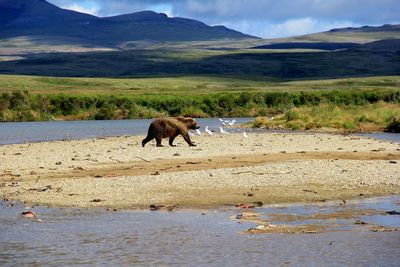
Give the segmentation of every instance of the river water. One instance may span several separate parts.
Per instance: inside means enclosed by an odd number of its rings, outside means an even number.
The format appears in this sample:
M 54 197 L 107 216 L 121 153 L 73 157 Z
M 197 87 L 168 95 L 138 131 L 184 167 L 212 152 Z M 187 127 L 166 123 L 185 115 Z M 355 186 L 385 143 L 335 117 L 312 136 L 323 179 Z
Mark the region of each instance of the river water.
M 143 119 L 136 119 L 134 120 L 119 120 L 93 121 L 59 121 L 35 122 L 0 123 L 0 144 L 11 144 L 29 142 L 35 142 L 59 140 L 70 140 L 110 136 L 139 135 L 145 135 L 151 120 Z M 207 118 L 203 119 L 197 119 L 203 130 L 206 125 L 213 131 L 218 131 L 221 124 L 219 118 Z M 363 134 L 361 135 L 379 139 L 400 142 L 400 134 L 388 133 L 373 133 L 371 134 Z M 249 122 L 255 118 L 235 118 L 237 124 Z M 278 131 L 266 130 L 258 129 L 258 131 L 271 132 L 280 132 Z M 232 121 L 234 118 L 222 118 L 226 121 Z M 230 129 L 227 131 L 240 131 L 237 129 Z
M 139 135 L 145 135 L 152 120 L 144 119 L 135 119 L 133 120 L 112 120 L 96 121 L 92 120 L 86 121 L 58 121 L 34 122 L 0 123 L 0 144 L 9 144 L 29 142 L 35 142 L 59 140 L 70 140 L 110 136 Z M 196 119 L 201 126 L 203 130 L 206 125 L 212 130 L 217 130 L 221 123 L 218 118 L 206 118 L 204 119 Z M 247 123 L 255 118 L 236 118 L 236 124 Z M 232 118 L 223 118 L 223 120 L 232 121 Z
M 78 265 L 117 266 L 253 266 L 399 266 L 400 248 L 400 231 L 384 232 L 372 232 L 354 224 L 357 218 L 367 223 L 390 227 L 400 227 L 400 215 L 376 215 L 354 218 L 325 220 L 321 223 L 339 225 L 336 231 L 316 234 L 247 234 L 242 232 L 255 225 L 250 222 L 241 223 L 237 220 L 230 218 L 243 211 L 236 208 L 231 208 L 201 211 L 191 211 L 187 210 L 170 212 L 158 211 L 115 211 L 76 209 L 58 209 L 39 207 L 33 208 L 41 220 L 22 218 L 20 214 L 25 206 L 18 204 L 10 207 L 10 202 L 0 202 L 0 266 L 74 266 Z M 373 210 L 377 211 L 400 210 L 400 196 L 394 196 L 350 201 L 344 207 L 334 202 L 310 205 L 295 205 L 265 206 L 254 210 L 266 216 L 271 213 L 290 214 L 334 213 L 340 210 Z M 301 223 L 294 221 L 290 224 Z

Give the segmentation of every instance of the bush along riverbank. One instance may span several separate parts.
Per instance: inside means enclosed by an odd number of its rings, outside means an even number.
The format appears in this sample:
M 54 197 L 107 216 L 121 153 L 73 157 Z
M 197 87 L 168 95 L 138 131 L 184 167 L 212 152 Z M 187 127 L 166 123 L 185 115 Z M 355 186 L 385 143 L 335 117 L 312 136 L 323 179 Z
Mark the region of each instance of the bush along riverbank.
M 381 101 L 376 103 L 361 106 L 349 105 L 343 105 L 323 104 L 315 106 L 305 106 L 292 108 L 285 112 L 274 117 L 257 117 L 251 126 L 259 128 L 261 127 L 273 129 L 311 130 L 328 131 L 355 132 L 381 132 L 383 131 L 400 133 L 400 104 L 388 103 Z
M 338 91 L 281 92 L 266 92 L 212 93 L 180 96 L 168 95 L 119 96 L 107 95 L 68 95 L 64 94 L 50 95 L 31 94 L 26 91 L 17 91 L 0 94 L 0 120 L 4 122 L 9 121 L 38 121 L 59 119 L 60 120 L 81 120 L 85 119 L 94 120 L 148 118 L 163 116 L 222 117 L 259 117 L 252 126 L 259 127 L 300 129 L 330 128 L 345 129 L 352 131 L 367 130 L 386 130 L 398 131 L 399 126 L 400 98 L 400 90 L 354 90 L 346 91 Z M 270 115 L 275 117 L 274 121 L 266 118 Z

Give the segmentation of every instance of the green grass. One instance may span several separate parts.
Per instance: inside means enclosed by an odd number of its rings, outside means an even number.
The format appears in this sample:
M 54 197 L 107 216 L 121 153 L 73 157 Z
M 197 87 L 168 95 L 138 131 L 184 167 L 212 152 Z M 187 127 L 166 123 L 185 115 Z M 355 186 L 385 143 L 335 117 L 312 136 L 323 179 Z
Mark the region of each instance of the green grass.
M 313 106 L 294 107 L 274 117 L 274 119 L 269 119 L 265 117 L 257 117 L 251 126 L 256 127 L 263 127 L 275 129 L 309 130 L 328 129 L 334 129 L 339 131 L 352 132 L 385 131 L 400 132 L 400 107 L 399 103 L 387 103 L 380 101 L 380 102 L 358 106 L 354 105 L 346 105 L 324 104 Z
M 118 95 L 128 97 L 158 95 L 162 94 L 167 95 L 198 95 L 215 93 L 250 92 L 290 92 L 299 91 L 342 90 L 395 90 L 400 88 L 400 76 L 390 76 L 359 78 L 335 79 L 326 80 L 286 81 L 274 79 L 269 80 L 265 79 L 253 79 L 241 77 L 194 76 L 160 77 L 138 78 L 71 78 L 0 75 L 0 92 L 27 91 L 32 94 L 42 94 L 46 95 L 51 94 L 86 95 Z
M 356 32 L 325 32 L 293 37 L 278 39 L 274 42 L 280 41 L 278 42 L 291 42 L 289 41 L 296 42 L 304 41 L 323 42 L 343 42 L 366 43 L 374 41 L 388 39 L 400 39 L 400 31 L 388 31 L 366 32 Z
M 17 55 L 21 55 L 33 53 L 49 53 L 50 51 L 59 52 L 74 52 L 97 51 L 105 51 L 116 50 L 113 48 L 100 46 L 94 43 L 91 43 L 80 38 L 67 37 L 55 36 L 21 36 L 19 37 L 15 37 L 0 39 L 0 56 Z

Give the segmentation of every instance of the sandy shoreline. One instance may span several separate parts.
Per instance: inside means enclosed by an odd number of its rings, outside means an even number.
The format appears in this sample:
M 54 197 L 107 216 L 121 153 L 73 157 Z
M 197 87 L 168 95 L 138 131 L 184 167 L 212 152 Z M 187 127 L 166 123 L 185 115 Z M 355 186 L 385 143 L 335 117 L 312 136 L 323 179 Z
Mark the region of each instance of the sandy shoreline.
M 103 207 L 120 209 L 145 208 L 152 204 L 159 205 L 173 205 L 177 204 L 181 207 L 212 207 L 229 204 L 261 202 L 265 203 L 306 202 L 396 194 L 400 194 L 400 144 L 360 137 L 317 133 L 304 134 L 298 133 L 251 133 L 247 139 L 240 134 L 205 136 L 196 136 L 192 138 L 199 146 L 189 148 L 181 138 L 177 138 L 177 147 L 156 148 L 154 142 L 142 149 L 140 142 L 143 137 L 135 136 L 116 137 L 71 141 L 60 141 L 40 143 L 8 145 L 0 146 L 0 196 L 4 199 L 24 201 L 31 204 L 65 207 Z

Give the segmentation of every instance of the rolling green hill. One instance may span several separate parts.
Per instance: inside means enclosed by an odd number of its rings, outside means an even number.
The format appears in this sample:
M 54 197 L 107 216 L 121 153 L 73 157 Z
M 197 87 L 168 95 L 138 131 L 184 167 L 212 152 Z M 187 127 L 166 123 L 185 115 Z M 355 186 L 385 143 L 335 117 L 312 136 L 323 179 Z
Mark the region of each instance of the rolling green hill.
M 225 50 L 221 51 L 209 50 L 134 50 L 111 52 L 73 53 L 56 53 L 43 56 L 32 56 L 25 60 L 0 62 L 0 74 L 13 74 L 82 77 L 119 77 L 208 75 L 245 77 L 255 79 L 281 79 L 290 80 L 377 76 L 400 75 L 400 40 L 383 40 L 359 46 L 352 49 L 330 52 L 286 52 L 272 53 L 261 50 Z
M 333 29 L 329 31 L 285 38 L 267 39 L 246 39 L 236 40 L 202 41 L 180 42 L 153 42 L 145 40 L 120 43 L 119 48 L 124 49 L 187 49 L 246 49 L 252 48 L 273 49 L 293 49 L 331 50 L 351 48 L 358 45 L 381 40 L 400 39 L 400 25 L 384 25 L 375 27 L 366 26 L 358 28 L 351 28 Z
M 269 40 L 264 41 L 265 44 L 276 43 L 309 42 L 313 42 L 320 43 L 318 42 L 329 43 L 349 43 L 362 44 L 376 41 L 380 40 L 395 39 L 400 39 L 400 25 L 390 25 L 385 25 L 373 27 L 371 26 L 365 26 L 357 28 L 352 27 L 346 28 L 333 29 L 325 32 L 316 33 L 299 36 Z

